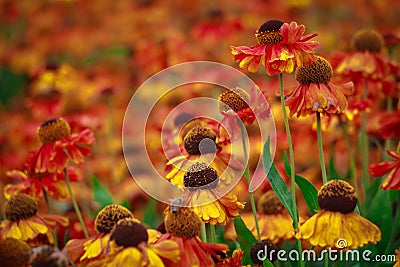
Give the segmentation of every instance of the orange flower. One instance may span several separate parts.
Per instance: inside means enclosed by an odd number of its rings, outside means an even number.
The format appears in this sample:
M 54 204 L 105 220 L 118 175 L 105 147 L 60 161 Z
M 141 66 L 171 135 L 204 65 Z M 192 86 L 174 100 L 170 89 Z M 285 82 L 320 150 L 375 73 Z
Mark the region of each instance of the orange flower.
M 244 254 L 244 251 L 241 249 L 237 249 L 235 250 L 234 250 L 231 257 L 229 258 L 225 258 L 221 263 L 220 261 L 217 265 L 217 267 L 239 267 L 237 266 L 245 267 L 249 267 L 250 265 L 243 266 L 241 263 L 242 262 L 242 258 Z
M 46 172 L 42 173 L 38 173 L 34 171 L 34 165 L 30 157 L 26 163 L 26 167 L 24 171 L 16 170 L 7 171 L 6 175 L 12 178 L 17 179 L 17 182 L 11 184 L 7 184 L 4 189 L 4 193 L 7 199 L 11 198 L 10 197 L 19 193 L 24 193 L 31 196 L 36 200 L 39 200 L 43 195 L 43 190 L 51 197 L 57 199 L 61 198 L 65 198 L 68 194 L 65 185 L 65 177 L 63 173 L 52 173 Z M 67 172 L 69 178 L 71 182 L 75 181 L 79 181 L 82 177 L 78 174 L 77 170 L 72 167 L 66 167 Z
M 287 23 L 277 20 L 269 20 L 263 24 L 255 34 L 259 44 L 249 47 L 245 46 L 231 47 L 232 53 L 234 56 L 234 60 L 240 62 L 240 67 L 251 72 L 257 72 L 260 63 L 265 66 L 268 75 L 278 74 L 283 72 L 292 73 L 295 67 L 307 65 L 314 61 L 314 53 L 313 49 L 319 44 L 315 41 L 309 42 L 308 41 L 318 35 L 316 33 L 303 36 L 305 29 L 305 25 L 299 25 L 295 22 Z
M 210 267 L 215 266 L 214 260 L 218 261 L 222 260 L 220 255 L 225 253 L 228 249 L 227 244 L 213 244 L 202 242 L 199 237 L 201 229 L 201 220 L 189 207 L 178 207 L 177 210 L 172 211 L 170 207 L 165 218 L 165 228 L 167 232 L 158 239 L 156 243 L 162 242 L 166 240 L 170 240 L 175 241 L 178 245 L 180 253 L 180 260 L 176 263 L 166 260 L 164 265 L 168 267 L 173 266 L 195 266 Z
M 393 151 L 387 151 L 387 154 L 393 158 L 393 161 L 387 161 L 375 164 L 369 165 L 369 172 L 372 176 L 376 177 L 380 177 L 388 174 L 381 186 L 382 189 L 387 190 L 392 189 L 396 190 L 400 190 L 400 155 L 399 157 L 400 151 L 400 142 L 399 144 L 397 154 Z
M 57 225 L 66 227 L 68 224 L 68 219 L 54 215 L 37 215 L 38 206 L 35 200 L 31 197 L 25 194 L 20 193 L 10 198 L 5 205 L 5 214 L 7 219 L 1 222 L 0 227 L 1 235 L 1 239 L 9 238 L 13 238 L 25 241 L 33 245 L 41 244 L 41 237 L 45 236 L 47 241 L 51 244 L 53 243 L 53 230 Z
M 127 218 L 133 219 L 134 218 L 131 212 L 127 209 L 121 206 L 117 205 L 108 205 L 101 210 L 96 217 L 95 224 L 95 228 L 98 234 L 85 239 L 72 239 L 66 244 L 66 248 L 68 256 L 77 266 L 86 266 L 91 262 L 95 261 L 104 257 L 104 251 L 106 250 L 110 237 L 110 233 L 114 226 L 119 220 Z
M 285 104 L 289 107 L 291 116 L 297 113 L 297 117 L 319 112 L 326 115 L 337 114 L 343 113 L 348 104 L 346 96 L 351 95 L 354 87 L 352 82 L 342 84 L 331 82 L 330 80 L 333 74 L 331 66 L 327 60 L 321 57 L 317 56 L 317 60 L 309 66 L 305 66 L 299 67 L 296 71 L 296 79 L 300 84 L 299 86 L 285 90 Z
M 83 132 L 71 134 L 70 125 L 61 117 L 57 119 L 52 119 L 45 122 L 38 128 L 38 135 L 42 143 L 42 145 L 34 156 L 35 167 L 35 171 L 41 173 L 47 172 L 56 173 L 61 173 L 66 166 L 69 158 L 75 163 L 79 164 L 83 162 L 83 158 L 90 155 L 91 149 L 86 146 L 94 144 L 95 141 L 93 136 L 93 132 L 88 129 L 81 131 Z

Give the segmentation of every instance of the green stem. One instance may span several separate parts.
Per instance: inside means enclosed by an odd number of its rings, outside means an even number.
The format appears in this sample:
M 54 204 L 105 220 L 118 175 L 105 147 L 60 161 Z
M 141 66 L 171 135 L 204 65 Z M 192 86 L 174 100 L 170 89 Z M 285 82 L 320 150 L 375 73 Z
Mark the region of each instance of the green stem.
M 256 206 L 253 191 L 252 193 L 250 172 L 247 160 L 248 160 L 248 154 L 246 146 L 246 140 L 245 138 L 246 134 L 246 130 L 242 121 L 237 121 L 240 126 L 241 132 L 242 142 L 244 157 L 246 161 L 246 165 L 245 170 L 243 175 L 246 179 L 248 184 L 248 188 L 251 205 L 252 210 L 256 228 L 258 241 L 261 241 L 261 234 L 258 222 Z
M 85 238 L 88 238 L 89 236 L 84 222 L 82 216 L 75 198 L 73 194 L 68 173 L 66 168 L 64 168 L 65 179 L 66 181 L 68 191 L 70 195 L 73 206 L 79 221 L 82 227 L 82 228 Z
M 319 157 L 320 161 L 322 176 L 323 184 L 324 184 L 328 181 L 327 176 L 326 170 L 324 157 L 323 152 L 322 138 L 321 127 L 321 122 L 320 113 L 318 112 L 316 112 L 317 126 L 317 135 L 318 139 Z
M 368 168 L 368 164 L 369 160 L 368 158 L 369 148 L 368 139 L 366 131 L 366 126 L 367 116 L 366 111 L 363 111 L 361 120 L 360 137 L 360 147 L 362 158 L 362 172 L 361 174 L 362 184 L 365 191 L 368 187 L 369 185 Z M 365 80 L 364 97 L 365 100 L 368 96 L 368 79 L 366 76 Z
M 296 201 L 295 175 L 295 166 L 294 153 L 290 130 L 288 116 L 286 110 L 284 98 L 284 93 L 283 74 L 281 73 L 279 74 L 280 86 L 280 97 L 282 110 L 284 119 L 285 129 L 287 137 L 289 152 L 289 158 L 291 173 L 290 171 L 291 187 L 291 191 L 292 203 L 294 210 L 295 214 L 293 218 L 293 224 L 295 232 L 297 232 L 298 226 L 298 215 Z M 302 255 L 302 248 L 300 240 L 296 238 L 296 244 L 299 255 Z M 299 262 L 300 266 L 303 267 L 304 264 L 301 256 Z
M 216 238 L 215 229 L 214 225 L 213 225 L 209 223 L 205 224 L 206 234 L 207 232 L 207 241 L 210 243 L 216 243 Z
M 203 242 L 207 242 L 207 237 L 205 224 L 203 221 L 201 227 L 201 231 L 200 235 L 201 239 Z

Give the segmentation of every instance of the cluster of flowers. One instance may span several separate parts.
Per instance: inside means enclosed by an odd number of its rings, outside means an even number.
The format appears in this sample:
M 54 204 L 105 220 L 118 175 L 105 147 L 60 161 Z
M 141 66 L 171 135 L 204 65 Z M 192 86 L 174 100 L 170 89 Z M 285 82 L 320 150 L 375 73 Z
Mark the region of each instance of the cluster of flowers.
M 239 266 L 250 263 L 245 258 L 249 257 L 255 266 L 264 266 L 257 253 L 265 247 L 282 247 L 285 241 L 291 244 L 297 242 L 308 248 L 338 248 L 337 240 L 345 239 L 349 250 L 380 242 L 386 222 L 372 220 L 367 212 L 376 183 L 370 177 L 385 177 L 379 185 L 382 190 L 400 190 L 400 142 L 395 152 L 395 143 L 400 137 L 400 104 L 394 106 L 399 97 L 400 67 L 385 52 L 400 44 L 400 39 L 393 36 L 382 37 L 373 30 L 362 30 L 356 33 L 351 41 L 352 51 L 322 56 L 314 54 L 319 45 L 314 39 L 318 34 L 305 35 L 305 26 L 271 19 L 260 26 L 255 35 L 258 44 L 251 46 L 231 46 L 231 52 L 239 67 L 253 73 L 265 88 L 276 86 L 264 76 L 280 75 L 282 114 L 275 109 L 274 90 L 264 90 L 258 95 L 258 87 L 250 88 L 250 94 L 238 87 L 223 92 L 218 96 L 223 122 L 219 123 L 185 113 L 175 119 L 168 145 L 179 147 L 181 153 L 166 161 L 157 143 L 150 143 L 152 159 L 164 168 L 165 179 L 182 189 L 182 198 L 174 199 L 167 208 L 160 203 L 158 212 L 164 214 L 161 224 L 153 229 L 140 218 L 139 206 L 145 202 L 137 196 L 146 197 L 130 179 L 117 178 L 115 163 L 121 161 L 120 146 L 113 129 L 119 127 L 111 113 L 119 93 L 114 85 L 127 83 L 106 75 L 107 71 L 97 69 L 85 77 L 68 65 L 54 66 L 44 63 L 51 53 L 41 42 L 34 43 L 41 52 L 36 54 L 24 46 L 14 48 L 22 57 L 7 56 L 6 61 L 16 69 L 25 71 L 33 77 L 31 97 L 28 104 L 33 111 L 32 117 L 46 121 L 36 129 L 41 146 L 28 155 L 25 148 L 18 160 L 1 155 L 7 169 L 7 183 L 4 188 L 5 202 L 5 217 L 0 226 L 0 264 L 6 266 Z M 243 134 L 236 125 L 242 121 L 250 135 L 250 142 L 258 143 L 251 133 L 257 132 L 256 117 L 268 118 L 272 113 L 276 117 L 278 142 L 277 161 L 281 160 L 286 146 L 295 150 L 289 157 L 294 162 L 294 155 L 298 155 L 288 177 L 283 164 L 277 168 L 286 184 L 292 184 L 292 193 L 298 218 L 288 211 L 275 187 L 267 181 L 255 193 L 257 203 L 249 192 L 249 181 L 242 177 L 232 191 L 221 195 L 221 190 L 232 183 L 236 172 L 248 166 L 247 176 L 256 169 L 252 158 L 260 155 L 263 144 L 257 144 L 255 151 L 251 151 L 248 165 L 232 159 L 237 151 L 232 142 Z M 130 45 L 142 40 L 131 57 L 132 64 L 140 74 L 136 81 L 181 59 L 194 59 L 193 50 L 181 34 L 167 31 L 159 49 L 142 37 L 147 32 L 138 30 L 134 35 L 118 31 L 119 42 Z M 87 203 L 83 192 L 89 182 L 82 178 L 91 173 L 90 168 L 103 164 L 114 171 L 95 170 L 113 178 L 105 184 L 116 187 L 132 191 L 128 206 L 113 204 L 101 206 L 97 215 L 81 213 Z M 206 39 L 205 46 L 214 47 L 221 39 L 243 29 L 240 21 L 226 20 L 220 11 L 210 14 L 205 24 L 196 25 L 189 34 L 195 39 Z M 81 40 L 85 37 L 98 40 L 100 28 L 64 34 L 66 39 L 57 39 L 55 50 L 71 52 L 78 57 L 94 47 L 82 47 Z M 319 209 L 311 210 L 299 197 L 294 188 L 294 172 L 307 178 L 318 190 L 315 194 Z M 111 29 L 115 23 L 143 25 L 141 14 L 136 17 L 122 11 L 126 9 L 122 1 L 113 8 L 127 15 L 107 19 L 105 25 Z M 241 233 L 231 221 L 239 217 L 256 239 L 251 249 L 243 244 Z M 89 114 L 46 120 L 62 112 L 71 114 L 88 108 L 88 102 L 100 100 L 107 103 Z M 337 175 L 326 176 L 323 147 L 332 148 L 332 162 L 337 163 Z M 285 131 L 280 123 L 286 120 L 286 108 L 290 111 L 293 141 L 283 142 Z M 142 2 L 138 14 L 153 12 L 164 17 L 152 4 Z M 322 177 L 319 170 L 315 170 L 315 142 L 318 137 Z M 51 31 L 37 21 L 32 36 Z M 103 149 L 113 155 L 91 161 L 92 148 L 97 157 Z M 294 73 L 295 81 L 289 76 L 284 80 L 297 85 L 283 88 L 283 73 Z M 51 215 L 53 210 L 68 210 L 71 202 L 73 208 L 63 216 Z M 221 50 L 211 48 L 210 57 L 220 59 Z M 179 99 L 163 99 L 166 110 Z M 32 131 L 25 138 L 26 143 L 34 147 Z M 321 139 L 321 128 L 330 135 L 325 144 Z M 387 240 L 389 249 L 398 231 L 394 223 L 393 237 Z M 152 133 L 158 134 L 161 127 L 158 121 L 153 124 Z M 102 128 L 97 123 L 105 114 L 110 115 Z M 12 147 L 11 137 L 0 135 L 0 139 Z M 393 210 L 390 219 L 394 222 L 399 218 L 399 211 Z M 271 108 L 264 105 L 259 97 L 271 99 Z M 69 24 L 53 16 L 48 16 L 53 22 Z M 82 91 L 78 98 L 74 96 L 77 83 Z M 105 46 L 111 43 L 110 37 L 99 41 Z M 242 247 L 227 246 L 232 239 Z M 179 54 L 174 50 L 180 45 L 185 48 Z M 104 3 L 97 8 L 107 10 L 108 5 Z M 16 115 L 13 130 L 20 121 Z M 68 203 L 68 209 L 56 206 Z M 222 125 L 229 127 L 230 137 Z M 11 2 L 6 10 L 14 10 Z M 287 123 L 286 134 L 291 135 Z M 268 257 L 272 263 L 277 257 Z M 67 42 L 67 38 L 80 41 Z M 395 264 L 400 265 L 400 255 Z M 47 206 L 47 213 L 40 209 Z M 195 89 L 188 94 L 199 93 Z M 11 13 L 6 18 L 13 20 Z M 144 52 L 149 57 L 140 57 Z M 94 46 L 97 42 L 87 41 Z M 265 66 L 265 72 L 258 69 Z

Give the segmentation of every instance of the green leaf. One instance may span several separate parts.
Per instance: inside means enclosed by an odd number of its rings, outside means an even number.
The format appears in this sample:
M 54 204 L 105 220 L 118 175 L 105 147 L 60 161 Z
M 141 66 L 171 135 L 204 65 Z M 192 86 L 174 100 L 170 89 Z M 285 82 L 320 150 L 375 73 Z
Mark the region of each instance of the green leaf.
M 92 187 L 94 195 L 94 200 L 98 203 L 99 203 L 101 208 L 102 208 L 108 205 L 114 204 L 114 202 L 111 195 L 107 189 L 101 185 L 99 181 L 96 176 L 92 176 L 91 181 L 92 179 Z
M 295 181 L 298 186 L 302 192 L 304 198 L 310 210 L 311 215 L 314 215 L 316 210 L 320 210 L 320 208 L 318 202 L 318 192 L 314 185 L 305 178 L 299 175 L 295 175 Z
M 264 169 L 267 174 L 267 176 L 272 188 L 278 197 L 289 213 L 293 220 L 297 214 L 294 209 L 292 202 L 292 197 L 290 192 L 286 184 L 281 177 L 278 172 L 272 161 L 270 153 L 270 137 L 269 137 L 264 145 L 262 158 Z
M 298 186 L 299 187 L 308 206 L 310 210 L 311 215 L 313 215 L 317 212 L 314 211 L 320 209 L 318 202 L 318 192 L 314 185 L 305 178 L 299 175 L 295 174 L 295 181 Z M 286 152 L 284 152 L 284 165 L 286 173 L 290 176 L 291 174 L 291 170 Z
M 242 261 L 242 264 L 252 264 L 252 263 L 250 256 L 250 252 L 251 248 L 255 242 L 257 242 L 256 238 L 254 236 L 251 232 L 246 226 L 241 218 L 241 217 L 238 216 L 234 218 L 234 225 L 240 246 L 243 249 L 244 253 Z
M 250 251 L 254 243 L 258 242 L 257 241 L 253 234 L 251 232 L 246 226 L 241 218 L 241 217 L 238 216 L 234 218 L 234 225 L 235 229 L 241 249 L 243 249 L 244 253 L 242 260 L 242 264 L 252 264 L 252 262 L 250 256 Z M 268 259 L 263 262 L 264 266 L 273 267 L 272 263 L 271 263 Z
M 157 226 L 161 223 L 162 219 L 162 216 L 159 215 L 156 210 L 157 201 L 153 198 L 150 198 L 147 204 L 144 214 L 143 218 L 143 222 L 152 228 L 157 228 Z

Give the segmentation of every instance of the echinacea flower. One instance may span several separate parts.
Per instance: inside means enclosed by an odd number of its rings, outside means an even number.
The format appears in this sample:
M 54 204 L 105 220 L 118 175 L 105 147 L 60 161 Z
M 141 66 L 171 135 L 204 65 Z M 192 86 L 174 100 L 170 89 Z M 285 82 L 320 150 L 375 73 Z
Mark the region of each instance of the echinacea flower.
M 178 262 L 174 263 L 168 260 L 164 262 L 166 267 L 179 266 L 195 266 L 210 267 L 215 266 L 214 259 L 218 262 L 222 260 L 220 254 L 225 254 L 229 247 L 225 244 L 214 244 L 202 242 L 199 237 L 201 229 L 201 219 L 188 207 L 178 207 L 176 210 L 168 209 L 164 222 L 165 222 L 165 228 L 167 233 L 162 235 L 157 241 L 156 243 L 162 242 L 166 240 L 170 240 L 175 241 L 178 245 L 180 253 L 180 259 Z
M 373 79 L 384 79 L 389 72 L 389 62 L 386 56 L 382 53 L 383 43 L 382 37 L 375 31 L 363 29 L 355 33 L 351 41 L 354 52 L 342 60 L 337 66 L 336 71 L 339 74 L 360 74 L 365 77 L 369 77 Z
M 240 136 L 240 128 L 238 123 L 235 119 L 239 118 L 244 124 L 253 124 L 256 118 L 266 120 L 270 115 L 270 109 L 267 101 L 267 97 L 257 85 L 250 89 L 250 95 L 243 89 L 239 87 L 234 87 L 236 88 L 226 90 L 218 96 L 220 114 L 224 114 L 224 117 L 220 124 L 225 126 L 227 132 L 230 133 L 231 137 L 225 137 L 223 140 L 235 139 L 236 136 Z M 221 135 L 226 132 L 224 130 Z
M 0 241 L 0 260 L 1 266 L 6 267 L 14 267 L 29 266 L 30 254 L 30 246 L 25 242 L 21 240 L 13 238 L 7 238 Z
M 164 267 L 165 266 L 163 262 L 167 259 L 172 262 L 176 262 L 179 260 L 180 252 L 178 249 L 178 244 L 171 240 L 164 240 L 153 244 L 149 243 L 149 236 L 148 231 L 145 226 L 135 220 L 129 219 L 122 219 L 115 225 L 110 235 L 109 250 L 104 258 L 90 264 L 89 266 L 102 266 L 107 267 L 130 266 Z
M 337 83 L 330 81 L 333 73 L 330 63 L 325 59 L 317 55 L 315 62 L 308 66 L 302 66 L 296 69 L 296 79 L 300 84 L 299 86 L 285 90 L 285 105 L 289 107 L 291 116 L 297 113 L 297 117 L 307 115 L 313 114 L 317 112 L 327 115 L 338 114 L 343 113 L 348 104 L 346 97 L 352 94 L 354 86 L 352 82 L 344 83 Z
M 219 189 L 217 186 L 219 179 L 217 171 L 205 163 L 196 162 L 190 167 L 189 167 L 184 176 L 184 187 L 189 190 L 183 194 L 188 206 L 192 207 L 194 212 L 200 217 L 203 222 L 213 224 L 213 225 L 218 224 L 224 225 L 233 218 L 239 215 L 239 210 L 243 210 L 245 203 L 238 201 L 238 197 L 230 191 L 226 195 L 220 194 Z
M 63 172 L 69 159 L 70 159 L 77 164 L 83 163 L 84 157 L 89 156 L 92 150 L 88 146 L 92 145 L 95 141 L 92 130 L 86 129 L 79 133 L 75 133 L 71 134 L 70 124 L 61 117 L 56 119 L 52 119 L 45 122 L 39 127 L 37 133 L 42 143 L 42 145 L 36 153 L 34 157 L 35 165 L 35 171 L 39 173 L 49 172 L 52 173 L 59 173 Z
M 381 91 L 385 96 L 392 95 L 395 91 L 395 81 L 394 81 L 398 68 L 395 64 L 391 63 L 387 55 L 382 52 L 383 46 L 383 41 L 381 36 L 376 31 L 363 29 L 354 34 L 351 41 L 353 50 L 354 51 L 340 59 L 335 68 L 335 72 L 349 78 L 357 85 L 355 95 L 361 98 L 365 98 L 363 94 L 370 93 L 377 96 Z M 381 90 L 369 90 L 369 92 L 365 92 L 365 83 L 367 78 L 368 80 L 369 87 L 375 87 Z
M 258 223 L 260 230 L 261 238 L 268 240 L 275 244 L 276 244 L 282 241 L 293 239 L 295 234 L 293 226 L 293 221 L 276 195 L 273 190 L 269 190 L 263 194 L 258 201 L 257 206 L 257 213 Z M 257 237 L 257 231 L 254 219 L 254 215 L 251 213 L 242 213 L 240 216 L 249 230 Z M 229 239 L 235 239 L 237 238 L 235 233 L 234 226 L 231 224 L 226 228 L 225 237 Z
M 370 244 L 376 244 L 381 238 L 381 231 L 377 226 L 354 211 L 357 204 L 357 199 L 354 188 L 347 182 L 340 180 L 330 180 L 321 187 L 318 193 L 318 202 L 321 209 L 315 214 L 300 226 L 296 237 L 303 240 L 307 240 L 312 246 L 318 246 L 323 248 L 354 249 Z
M 393 158 L 393 161 L 386 161 L 379 163 L 374 164 L 370 164 L 368 169 L 370 174 L 375 177 L 379 177 L 383 176 L 387 174 L 387 176 L 381 186 L 382 189 L 387 190 L 393 189 L 396 190 L 400 190 L 400 144 L 399 142 L 397 153 L 393 151 L 387 151 L 388 155 Z
M 262 240 L 253 244 L 250 250 L 250 257 L 253 263 L 254 263 L 254 267 L 260 267 L 264 266 L 263 263 L 267 258 L 270 262 L 274 262 L 277 258 L 278 247 L 275 244 L 268 240 Z M 267 253 L 267 255 L 264 254 Z
M 66 227 L 68 224 L 68 220 L 60 216 L 52 215 L 37 215 L 38 206 L 35 200 L 31 197 L 25 194 L 20 193 L 14 196 L 13 196 L 6 202 L 4 207 L 5 213 L 7 219 L 1 222 L 0 227 L 1 235 L 1 239 L 9 238 L 13 238 L 25 241 L 30 244 L 40 244 L 41 240 L 38 240 L 43 237 L 47 237 L 47 240 L 51 245 L 54 241 L 53 234 L 53 230 L 58 226 Z
M 183 186 L 183 177 L 187 168 L 189 168 L 193 161 L 197 161 L 210 162 L 212 167 L 216 169 L 219 175 L 225 172 L 225 175 L 221 178 L 225 184 L 230 184 L 233 177 L 232 169 L 240 169 L 240 163 L 233 160 L 229 152 L 229 144 L 222 140 L 220 140 L 220 131 L 217 126 L 198 120 L 191 121 L 181 130 L 182 140 L 182 155 L 174 157 L 167 164 L 167 168 L 171 171 L 166 175 L 166 179 L 172 183 L 179 186 Z
M 43 195 L 43 191 L 45 191 L 47 195 L 55 199 L 64 198 L 68 195 L 66 186 L 65 185 L 65 177 L 64 173 L 52 173 L 46 172 L 42 173 L 38 173 L 34 171 L 34 167 L 28 161 L 25 171 L 15 170 L 7 171 L 6 175 L 17 180 L 17 181 L 6 185 L 4 189 L 4 193 L 7 199 L 11 198 L 10 197 L 19 193 L 23 193 L 32 196 L 35 200 L 39 200 Z M 81 178 L 76 169 L 72 167 L 68 166 L 66 169 L 69 178 L 71 182 L 79 181 Z
M 104 252 L 107 247 L 108 241 L 109 243 L 110 233 L 114 226 L 119 220 L 127 218 L 131 219 L 135 218 L 129 210 L 122 206 L 113 204 L 105 207 L 97 214 L 95 221 L 95 228 L 98 234 L 84 239 L 72 239 L 66 244 L 66 248 L 68 256 L 77 266 L 85 266 L 89 263 L 96 260 L 100 259 L 104 256 Z
M 239 66 L 243 69 L 247 69 L 251 72 L 257 72 L 260 63 L 265 66 L 268 75 L 279 74 L 285 72 L 289 73 L 293 72 L 295 67 L 310 64 L 314 59 L 314 53 L 313 49 L 318 45 L 318 41 L 308 41 L 318 35 L 315 33 L 303 36 L 305 29 L 305 25 L 299 25 L 295 22 L 287 23 L 277 20 L 269 20 L 263 24 L 255 34 L 258 44 L 250 47 L 245 46 L 231 47 L 231 51 L 234 56 L 234 60 L 240 62 Z

